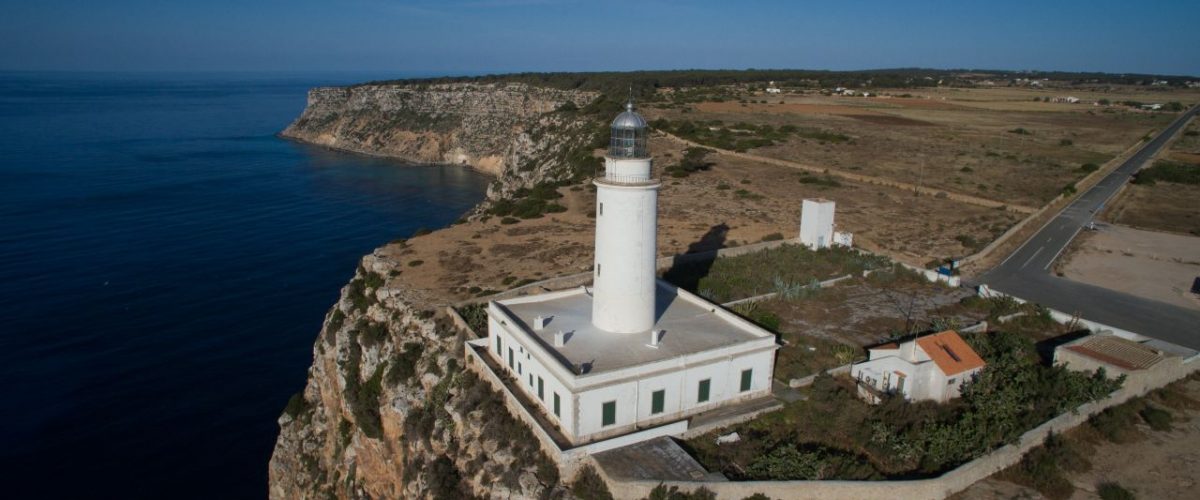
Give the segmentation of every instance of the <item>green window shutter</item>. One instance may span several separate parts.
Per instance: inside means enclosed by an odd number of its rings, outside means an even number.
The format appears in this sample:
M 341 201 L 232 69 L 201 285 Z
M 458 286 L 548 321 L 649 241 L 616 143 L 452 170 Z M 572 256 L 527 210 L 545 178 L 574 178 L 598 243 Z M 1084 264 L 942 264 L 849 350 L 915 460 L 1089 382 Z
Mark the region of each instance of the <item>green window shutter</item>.
M 528 382 L 531 387 L 535 384 L 534 383 L 533 375 L 531 372 L 528 376 Z
M 752 377 L 752 369 L 746 369 L 741 372 L 741 380 L 740 391 L 744 392 L 751 389 Z
M 544 383 L 542 377 L 539 376 L 537 379 L 537 392 L 539 400 L 544 401 Z
M 502 338 L 503 337 L 497 336 L 496 341 L 496 351 L 498 356 L 503 356 Z
M 556 417 L 560 417 L 560 398 L 558 393 L 553 393 L 553 412 Z
M 616 402 L 613 401 L 603 403 L 602 408 L 602 426 L 609 426 L 615 424 L 616 416 Z
M 510 368 L 510 369 L 514 368 L 514 352 L 511 346 L 508 350 L 508 364 Z
M 517 367 L 518 373 L 519 375 L 523 373 L 523 367 L 522 363 L 518 362 Z
M 659 390 L 652 393 L 651 410 L 651 414 L 658 414 L 664 412 L 665 394 L 665 390 Z
M 697 401 L 700 403 L 706 402 L 709 400 L 710 392 L 710 379 L 706 379 L 699 382 L 699 388 Z

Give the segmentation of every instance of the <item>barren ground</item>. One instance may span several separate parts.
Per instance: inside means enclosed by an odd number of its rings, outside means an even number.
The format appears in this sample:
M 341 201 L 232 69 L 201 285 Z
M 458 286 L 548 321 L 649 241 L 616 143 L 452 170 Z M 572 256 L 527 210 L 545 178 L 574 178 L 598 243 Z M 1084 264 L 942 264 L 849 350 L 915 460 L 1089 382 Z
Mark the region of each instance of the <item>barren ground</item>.
M 1134 493 L 1140 499 L 1184 499 L 1195 498 L 1200 470 L 1200 408 L 1193 407 L 1189 409 L 1172 409 L 1176 420 L 1169 431 L 1154 431 L 1142 424 L 1136 426 L 1144 438 L 1131 443 L 1100 442 L 1086 458 L 1092 463 L 1091 471 L 1069 474 L 1068 479 L 1076 488 L 1071 500 L 1097 499 L 1097 485 L 1102 482 L 1115 482 Z M 992 477 L 978 483 L 952 498 L 959 500 L 976 500 L 1001 498 L 1018 499 L 1035 499 L 1044 498 L 1037 491 Z M 1200 400 L 1200 381 L 1194 377 L 1179 385 L 1192 400 Z
M 1059 267 L 1064 276 L 1070 279 L 1185 307 L 1200 309 L 1200 299 L 1190 293 L 1193 278 L 1200 277 L 1200 238 L 1110 225 L 1104 225 L 1092 232 L 1081 232 Z
M 892 95 L 912 94 L 913 98 L 823 96 L 816 93 L 750 96 L 751 102 L 702 102 L 683 109 L 647 109 L 648 118 L 699 121 L 720 120 L 724 126 L 733 127 L 738 123 L 784 125 L 842 133 L 852 138 L 849 142 L 835 143 L 795 137 L 781 144 L 749 150 L 755 154 L 910 183 L 1032 207 L 1039 207 L 1059 193 L 1063 187 L 1086 175 L 1080 168 L 1085 163 L 1101 164 L 1138 142 L 1141 137 L 1168 124 L 1175 113 L 1152 113 L 1119 106 L 1033 102 L 1033 98 L 1072 95 L 1089 102 L 1093 99 L 1194 102 L 1200 99 L 1200 92 L 1185 90 L 1151 93 L 1136 88 L 1116 89 L 1110 92 L 1088 92 L 1073 90 L 1002 89 L 890 89 Z M 1013 133 L 1018 128 L 1029 133 Z

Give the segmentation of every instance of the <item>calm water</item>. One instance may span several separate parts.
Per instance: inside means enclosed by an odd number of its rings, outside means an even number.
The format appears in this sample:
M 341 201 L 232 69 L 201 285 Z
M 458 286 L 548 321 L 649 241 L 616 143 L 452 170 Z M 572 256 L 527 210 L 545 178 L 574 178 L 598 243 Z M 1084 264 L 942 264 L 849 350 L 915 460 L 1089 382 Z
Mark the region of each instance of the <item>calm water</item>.
M 392 238 L 411 234 L 417 227 L 445 226 L 482 198 L 488 179 L 459 167 L 416 167 L 302 146 L 272 136 L 303 110 L 307 87 L 361 80 L 366 76 L 165 75 L 37 75 L 0 73 L 0 416 L 0 469 L 6 497 L 156 497 L 253 498 L 266 496 L 267 463 L 278 430 L 275 420 L 290 395 L 302 388 L 321 321 L 361 256 Z

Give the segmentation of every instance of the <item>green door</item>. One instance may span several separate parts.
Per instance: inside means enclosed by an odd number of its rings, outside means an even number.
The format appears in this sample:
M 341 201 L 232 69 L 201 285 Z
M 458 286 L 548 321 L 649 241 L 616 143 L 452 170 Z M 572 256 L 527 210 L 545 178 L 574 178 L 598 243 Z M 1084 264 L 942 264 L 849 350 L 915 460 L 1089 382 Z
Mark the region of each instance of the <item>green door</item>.
M 709 400 L 710 392 L 710 379 L 706 379 L 699 382 L 698 396 L 697 401 L 700 403 L 706 402 Z
M 740 391 L 743 392 L 747 391 L 751 389 L 752 375 L 752 369 L 748 369 L 741 372 Z
M 651 414 L 658 414 L 664 412 L 665 394 L 665 390 L 660 390 L 652 392 Z

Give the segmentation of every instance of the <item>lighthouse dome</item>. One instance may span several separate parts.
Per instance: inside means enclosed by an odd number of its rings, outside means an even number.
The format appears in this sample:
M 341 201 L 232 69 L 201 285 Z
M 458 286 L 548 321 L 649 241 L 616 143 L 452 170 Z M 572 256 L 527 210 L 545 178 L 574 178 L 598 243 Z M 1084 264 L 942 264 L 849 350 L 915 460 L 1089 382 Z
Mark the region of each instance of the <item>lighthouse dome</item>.
M 614 159 L 629 158 L 649 158 L 647 145 L 648 125 L 644 118 L 634 110 L 633 104 L 629 101 L 626 105 L 626 110 L 618 115 L 612 122 L 609 153 L 609 157 Z

